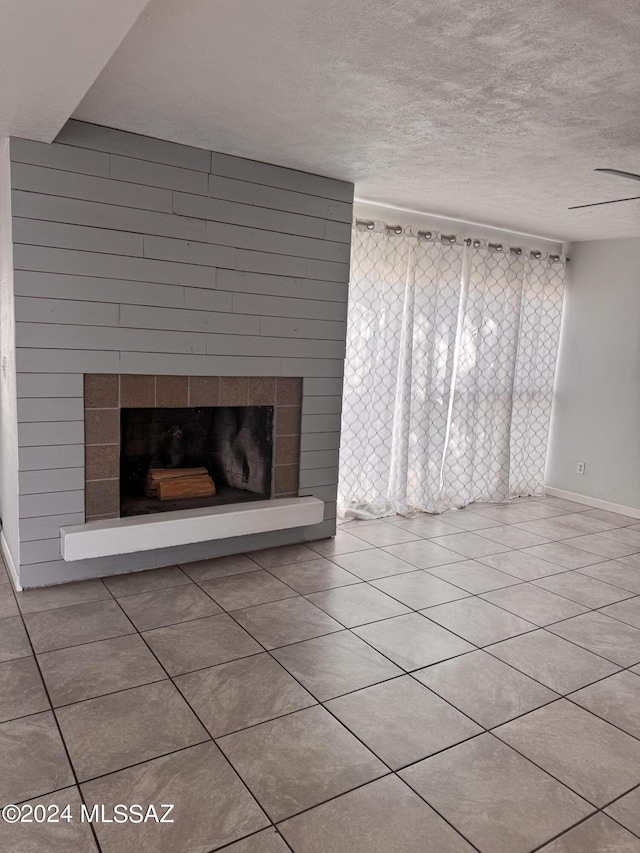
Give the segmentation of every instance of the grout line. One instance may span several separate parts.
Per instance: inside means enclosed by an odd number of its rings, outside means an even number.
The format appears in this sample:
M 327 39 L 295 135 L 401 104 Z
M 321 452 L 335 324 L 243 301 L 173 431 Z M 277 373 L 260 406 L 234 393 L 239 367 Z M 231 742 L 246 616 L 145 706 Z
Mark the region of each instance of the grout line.
M 49 706 L 48 712 L 52 717 L 73 778 L 77 792 L 82 804 L 86 805 L 84 795 L 74 766 L 56 714 L 55 713 L 47 685 L 45 680 L 36 654 L 22 613 L 19 606 L 15 590 L 12 587 L 12 593 L 16 602 L 23 629 L 26 635 L 39 676 L 42 687 L 46 695 Z M 93 823 L 90 823 L 91 833 L 98 853 L 102 851 Z M 47 794 L 28 798 L 23 803 L 29 799 L 40 798 Z
M 390 680 L 394 680 L 396 678 L 401 678 L 407 676 L 412 677 L 426 689 L 431 689 L 424 685 L 423 685 L 421 681 L 420 683 L 416 677 L 415 679 L 415 673 L 419 670 L 426 669 L 430 667 L 431 666 L 437 666 L 439 662 L 440 663 L 444 662 L 445 661 L 440 661 L 433 664 L 425 666 L 426 667 L 418 667 L 414 670 L 407 672 L 405 671 L 395 676 L 390 679 L 383 679 L 382 681 L 376 682 L 375 681 L 374 685 L 368 685 L 371 686 L 375 686 L 375 684 L 379 684 L 384 683 Z M 372 585 L 369 581 L 365 580 L 354 575 L 354 584 L 346 585 L 349 586 L 358 586 L 362 583 L 366 583 L 369 587 L 385 595 L 389 595 L 389 598 L 393 599 L 393 596 L 391 596 L 387 593 L 377 589 L 378 588 Z M 273 652 L 277 651 L 277 649 L 266 649 L 260 641 L 256 640 L 256 641 L 260 647 L 261 646 L 264 651 L 268 654 L 281 666 L 283 666 L 277 660 L 272 653 Z M 150 650 L 156 660 L 160 663 L 160 665 L 165 672 L 167 672 L 167 676 L 172 683 L 174 683 L 174 686 L 179 690 L 175 684 L 174 679 L 175 678 L 180 677 L 177 675 L 172 677 L 168 673 L 155 654 L 151 648 Z M 463 715 L 468 717 L 468 715 L 467 715 L 450 702 L 446 699 L 445 698 L 440 696 L 435 691 L 431 691 L 443 701 L 447 702 L 447 703 L 450 707 L 455 709 L 458 713 L 462 713 Z M 258 565 L 257 563 L 254 559 L 254 562 L 256 562 L 256 570 L 261 569 L 268 572 L 268 573 L 274 577 L 275 577 L 287 586 L 290 586 L 286 582 L 279 578 L 271 571 L 270 570 Z M 355 735 L 351 732 L 347 726 L 339 720 L 336 721 L 344 728 L 352 734 L 359 742 L 363 744 L 368 751 L 372 752 L 372 750 L 363 743 L 360 739 L 360 738 Z M 631 735 L 628 734 L 630 733 L 624 731 L 614 724 L 610 723 L 606 720 L 603 720 L 603 718 L 601 718 L 596 714 L 592 712 L 588 712 L 590 713 L 595 717 L 603 722 L 607 723 L 622 731 L 629 736 L 634 737 Z M 429 570 L 425 569 L 419 569 L 416 567 L 415 569 L 409 572 L 405 573 L 400 573 L 402 574 L 406 574 L 413 573 L 413 571 L 423 571 L 427 574 L 432 577 L 435 577 L 441 580 L 445 580 L 441 578 L 440 578 L 436 575 L 431 574 Z M 545 707 L 545 705 L 550 704 L 563 698 L 567 698 L 569 702 L 570 701 L 573 701 L 569 698 L 569 694 L 560 694 L 557 699 L 554 699 L 550 702 L 538 707 Z M 234 611 L 224 611 L 223 607 L 223 612 L 227 614 L 238 626 L 239 624 L 242 629 L 242 630 L 246 631 L 246 629 L 241 625 L 237 621 L 234 617 L 233 614 Z M 195 582 L 191 577 L 189 580 L 201 589 L 204 592 L 215 602 L 215 600 L 211 594 L 201 587 L 200 583 Z M 348 631 L 353 634 L 368 645 L 370 645 L 367 641 L 357 635 L 354 630 L 345 626 L 343 626 L 344 630 Z M 295 594 L 296 595 L 291 597 L 298 597 L 303 599 L 304 600 L 308 601 L 309 600 L 305 597 L 314 593 L 299 594 L 296 590 L 292 590 Z M 465 597 L 470 597 L 481 598 L 481 594 L 477 593 L 475 594 L 471 593 L 467 590 L 460 588 L 461 589 L 466 593 Z M 515 584 L 511 584 L 514 586 L 520 585 L 522 583 L 530 583 L 535 580 L 541 580 L 538 578 L 532 579 L 532 581 L 523 581 L 522 579 L 518 578 L 513 578 L 518 582 Z M 319 704 L 310 706 L 311 707 L 322 707 L 329 712 L 334 719 L 338 719 L 334 716 L 336 715 L 331 714 L 331 711 L 325 707 L 325 706 L 322 702 L 318 702 L 318 703 Z M 290 673 L 284 668 L 288 675 L 292 678 L 299 684 L 308 692 L 310 692 L 309 690 Z M 492 653 L 486 648 L 488 647 L 480 647 L 473 643 L 469 644 L 473 646 L 474 646 L 475 650 L 482 650 L 486 651 L 490 654 Z M 382 657 L 384 657 L 389 660 L 397 666 L 397 664 L 385 655 L 382 653 L 377 649 L 374 648 L 376 647 L 371 646 L 377 653 L 382 655 Z M 142 637 L 142 632 L 140 631 L 134 626 L 134 632 L 141 636 L 143 640 L 147 646 L 147 648 L 149 648 L 148 644 L 146 642 L 144 637 Z M 584 821 L 581 820 L 568 829 L 562 833 L 559 834 L 562 835 L 569 831 L 577 825 L 578 825 Z M 345 694 L 340 694 L 340 696 L 345 695 L 349 695 L 352 693 L 358 692 L 360 690 L 365 689 L 367 688 L 359 688 L 357 689 L 349 692 Z M 395 618 L 399 618 L 397 617 L 387 617 L 386 619 L 378 620 L 374 620 L 374 622 L 372 623 L 363 623 L 366 624 L 375 624 L 375 622 L 382 621 L 388 621 L 388 619 Z M 600 608 L 590 608 L 592 607 L 586 609 L 585 612 L 598 612 Z M 410 607 L 409 606 L 410 611 L 410 613 L 419 613 L 419 615 L 425 615 L 423 614 L 418 612 L 420 611 L 414 608 Z M 330 560 L 332 563 L 331 557 L 334 556 L 342 556 L 340 555 L 332 555 L 328 557 L 324 555 L 318 555 L 318 559 L 324 556 L 324 558 Z M 545 630 L 545 627 L 536 626 L 532 626 L 532 630 Z M 480 733 L 492 733 L 492 730 L 488 729 L 487 729 L 483 726 L 480 727 L 484 730 Z M 312 806 L 307 809 L 303 810 L 303 812 L 299 812 L 298 814 L 300 814 L 311 809 L 315 808 L 319 805 L 321 805 L 322 804 L 317 804 L 313 806 Z M 289 716 L 293 713 L 297 713 L 295 710 L 294 712 L 290 712 L 284 715 L 280 715 L 279 717 L 271 718 L 274 719 L 278 719 L 283 716 Z M 364 550 L 382 550 L 384 549 L 378 548 L 374 547 L 376 546 L 371 546 L 371 549 L 368 548 Z M 329 632 L 329 634 L 324 634 L 319 636 L 329 636 L 333 633 L 342 633 L 341 629 L 340 631 L 335 632 Z M 302 642 L 306 642 L 306 640 L 301 640 L 303 641 L 298 641 L 294 643 L 287 644 L 287 646 L 300 644 L 298 643 Z M 610 677 L 615 673 L 611 673 L 613 674 L 608 675 L 601 679 L 598 679 L 598 681 L 603 681 Z M 472 560 L 475 558 L 469 558 L 463 557 L 459 562 L 464 562 L 467 560 Z M 627 671 L 630 667 L 636 665 L 632 663 L 629 667 L 623 668 L 618 671 Z M 464 740 L 460 743 L 464 743 L 468 740 L 481 735 L 479 734 L 478 734 Z M 212 618 L 210 617 L 197 617 L 196 619 L 186 620 L 187 621 L 197 621 L 198 619 L 205 618 Z M 198 715 L 195 712 L 191 706 L 187 701 L 188 706 L 190 707 L 192 711 L 198 719 L 199 719 Z M 453 745 L 450 747 L 446 747 L 442 750 L 439 751 L 439 753 L 442 752 L 449 748 L 453 748 L 455 746 L 460 744 L 455 744 L 457 745 Z M 625 590 L 625 592 L 629 592 L 630 593 L 628 597 L 630 598 L 634 596 L 635 595 L 631 591 Z M 263 723 L 258 723 L 244 728 L 252 728 L 258 725 L 260 725 Z M 528 713 L 530 713 L 534 710 L 538 710 L 536 709 L 532 709 L 532 711 L 525 712 L 518 716 L 524 716 Z M 568 572 L 571 571 L 578 571 L 573 569 L 568 569 L 563 572 L 560 573 L 563 574 Z M 225 663 L 232 662 L 230 661 L 226 661 L 219 664 L 212 665 L 217 666 L 223 665 Z M 553 595 L 553 594 L 557 595 L 561 598 L 566 598 L 566 596 L 562 596 L 556 593 L 548 593 Z M 608 561 L 608 558 L 603 558 L 598 562 L 604 562 Z M 244 781 L 245 780 L 241 780 L 247 789 L 247 790 L 251 790 L 249 788 Z M 403 768 L 399 768 L 398 771 L 390 771 L 395 775 L 401 769 L 405 769 Z M 328 802 L 334 799 L 336 799 L 336 797 L 332 797 L 327 800 L 324 802 Z M 111 594 L 112 599 L 117 600 L 113 595 L 109 589 L 110 596 Z M 367 784 L 369 784 L 372 782 L 367 782 L 362 785 L 357 787 L 362 787 Z M 463 835 L 457 830 L 454 825 L 454 829 L 458 834 Z M 211 614 L 211 616 L 220 615 L 224 615 L 221 613 L 217 613 L 219 614 Z M 413 540 L 416 541 L 426 541 L 419 537 L 418 540 Z M 507 664 L 504 660 L 500 662 L 509 666 L 511 664 Z M 582 708 L 582 706 L 578 706 L 576 702 L 571 702 L 576 706 Z M 476 720 L 472 720 L 476 725 L 480 725 Z M 559 783 L 562 784 L 566 787 L 569 788 L 569 786 L 562 782 Z M 450 821 L 446 821 L 446 818 L 442 818 L 451 826 L 453 826 L 453 825 L 448 822 Z M 521 550 L 523 549 L 509 549 L 510 551 Z M 208 669 L 213 668 L 213 667 L 204 667 L 201 669 Z M 583 651 L 588 651 L 590 650 L 585 650 L 582 646 L 578 646 L 578 647 L 583 649 Z M 465 531 L 463 530 L 459 532 L 476 532 L 474 531 Z M 442 626 L 437 626 L 444 629 L 445 630 L 450 630 L 448 629 L 447 629 Z M 229 576 L 225 576 L 228 577 L 236 577 L 236 575 L 231 575 Z M 528 759 L 525 755 L 524 757 L 526 760 L 531 761 L 531 759 Z M 171 589 L 175 587 L 170 587 L 166 588 L 166 587 L 163 589 Z M 530 676 L 525 673 L 524 674 L 525 676 L 531 678 L 531 676 Z M 183 696 L 181 692 L 180 693 L 181 697 L 186 700 L 184 696 Z M 430 609 L 428 607 L 426 608 L 420 608 L 421 610 L 428 609 Z M 515 671 L 520 671 L 515 668 L 517 667 L 512 667 Z M 260 604 L 258 605 L 251 605 L 251 607 L 257 606 L 261 606 Z M 622 796 L 626 796 L 626 794 L 630 792 L 625 792 Z M 352 790 L 357 790 L 354 788 L 349 791 L 344 793 L 348 793 Z M 509 610 L 504 612 L 509 612 L 511 616 L 515 614 L 511 614 Z M 338 621 L 340 620 L 333 620 L 339 623 L 337 624 L 342 624 Z M 277 648 L 283 648 L 286 646 L 279 646 Z M 598 812 L 594 812 L 597 813 L 603 810 L 602 809 L 598 809 Z M 253 572 L 248 572 L 250 573 L 244 573 L 245 574 L 253 574 Z M 173 624 L 183 624 L 182 622 L 180 623 L 170 623 Z M 236 660 L 240 660 L 244 658 L 236 658 L 238 659 L 233 659 Z M 578 535 L 587 535 L 589 534 L 585 534 L 581 533 Z M 341 567 L 339 567 L 345 571 L 349 571 Z M 455 635 L 455 632 L 451 631 L 449 632 Z M 66 749 L 66 744 L 64 744 L 64 740 L 63 738 L 63 743 L 65 746 L 65 751 Z M 550 775 L 548 771 L 542 771 Z M 321 608 L 317 609 L 324 613 Z M 444 659 L 447 660 L 451 660 L 454 658 L 447 658 L 449 659 Z M 273 827 L 275 823 L 271 822 L 270 822 Z M 29 641 L 31 645 L 31 639 L 29 636 Z M 260 654 L 263 652 L 256 652 L 256 654 Z M 74 644 L 77 645 L 84 645 L 84 643 L 80 644 Z M 236 775 L 238 775 L 234 768 L 233 768 Z M 549 841 L 546 841 L 545 844 L 549 844 Z M 250 555 L 251 554 L 246 555 L 249 556 L 251 560 L 252 559 Z M 206 583 L 206 581 L 201 581 L 201 583 Z M 319 590 L 319 592 L 325 591 L 327 590 Z M 265 602 L 265 604 L 271 603 L 273 602 Z M 403 606 L 408 606 L 402 602 Z M 316 699 L 316 697 L 311 694 L 314 699 Z M 237 731 L 244 731 L 244 729 L 241 729 Z M 216 739 L 212 738 L 211 739 L 215 742 Z M 154 758 L 160 757 L 162 756 L 154 756 Z M 52 609 L 61 609 L 59 608 L 49 608 Z M 564 619 L 562 620 L 557 620 L 560 621 L 567 621 Z M 162 627 L 171 627 L 169 626 L 159 626 Z M 180 675 L 187 674 L 185 673 L 180 673 Z M 153 759 L 148 759 L 148 761 L 155 760 Z M 394 575 L 389 577 L 398 577 Z M 362 626 L 353 626 L 356 628 Z M 454 657 L 459 657 L 462 655 L 458 655 Z M 510 722 L 513 720 L 508 720 L 510 721 L 504 721 L 506 722 Z M 502 723 L 498 725 L 503 725 L 506 723 Z M 205 725 L 204 729 L 208 731 Z M 237 608 L 240 609 L 248 609 L 246 608 Z M 471 653 L 469 652 L 465 652 L 464 654 Z M 133 688 L 124 688 L 127 689 L 135 689 Z M 190 748 L 192 747 L 185 747 L 185 749 Z M 456 586 L 455 584 L 451 584 L 452 586 Z M 424 759 L 420 759 L 420 761 L 426 760 Z M 438 567 L 430 567 L 433 568 L 440 568 Z M 508 574 L 508 571 L 503 573 Z M 614 586 L 615 585 L 609 584 L 610 586 Z M 287 599 L 279 599 L 282 600 L 289 600 Z M 46 612 L 44 611 L 36 611 L 39 612 Z M 100 642 L 98 641 L 90 641 L 93 642 Z M 243 656 L 246 657 L 250 657 L 251 655 L 247 656 Z M 536 678 L 531 680 L 536 681 Z M 547 685 L 542 685 L 548 688 Z M 439 754 L 438 753 L 434 753 L 431 755 L 437 754 Z M 277 827 L 275 827 L 277 832 L 278 831 Z M 335 563 L 335 565 L 339 565 L 340 564 Z M 512 578 L 514 576 L 508 575 Z M 152 592 L 157 590 L 150 590 Z M 123 598 L 128 596 L 121 596 Z M 312 602 L 307 602 L 312 604 L 314 603 Z M 434 607 L 439 605 L 432 605 Z M 602 607 L 603 607 L 608 605 L 602 605 Z M 22 617 L 22 613 L 20 613 L 21 618 Z M 427 615 L 424 617 L 428 619 Z M 325 702 L 326 702 L 331 700 L 325 700 Z M 586 710 L 588 711 L 588 709 L 583 709 L 581 710 Z M 414 764 L 420 762 L 413 762 Z M 605 809 L 606 806 L 601 807 Z M 280 568 L 278 567 L 271 567 L 274 568 Z M 130 636 L 128 635 L 121 635 L 124 636 Z M 116 692 L 122 692 L 120 691 L 113 691 Z M 98 698 L 96 697 L 89 697 L 92 698 Z M 201 722 L 202 725 L 202 720 L 198 720 Z M 180 750 L 173 750 L 176 751 L 182 751 Z M 147 763 L 145 762 L 138 762 L 141 763 Z M 119 771 L 112 771 L 115 772 L 121 772 Z M 112 775 L 110 774 L 103 774 L 106 775 Z M 76 782 L 77 786 L 78 785 L 80 784 Z M 536 850 L 540 849 L 539 846 Z M 544 591 L 548 592 L 550 591 L 546 590 Z M 131 594 L 135 595 L 135 592 Z M 330 614 L 326 614 L 324 615 L 329 615 L 330 617 Z M 622 620 L 618 620 L 618 621 L 622 622 Z M 149 629 L 150 631 L 155 629 Z M 466 642 L 470 642 L 467 639 Z M 35 656 L 37 661 L 37 656 L 33 655 Z M 620 666 L 617 663 L 616 666 Z M 583 688 L 577 688 L 578 690 Z M 219 736 L 222 737 L 227 736 L 225 735 L 223 736 Z M 513 747 L 509 747 L 509 748 L 513 749 Z M 225 760 L 229 761 L 229 758 Z M 234 767 L 233 766 L 230 761 L 231 766 Z M 74 778 L 75 776 L 75 770 L 74 772 Z M 377 777 L 380 778 L 384 778 L 384 776 L 383 777 Z M 635 788 L 633 789 L 629 789 L 631 790 L 635 790 Z M 342 794 L 340 795 L 336 795 L 338 796 L 342 796 Z M 576 618 L 574 617 L 568 617 L 571 618 Z M 23 620 L 22 619 L 24 625 L 24 618 Z M 316 639 L 314 638 L 308 638 L 311 639 Z M 197 671 L 202 671 L 200 670 L 194 670 Z M 142 685 L 136 685 L 139 686 L 144 686 Z M 339 698 L 337 697 L 331 697 L 334 698 Z M 385 774 L 385 776 L 388 775 L 390 774 Z M 249 836 L 243 836 L 246 837 L 251 837 Z M 574 645 L 576 645 L 577 646 L 578 645 L 574 643 Z M 50 702 L 50 696 L 49 698 L 48 696 L 49 700 Z M 205 743 L 209 741 L 204 741 Z M 504 744 L 508 746 L 510 745 L 506 744 Z M 73 770 L 73 766 L 71 764 L 72 768 Z M 597 807 L 594 806 L 594 808 L 598 808 Z M 585 820 L 589 818 L 585 818 L 584 820 Z M 104 599 L 99 599 L 102 600 L 106 600 Z M 570 600 L 572 599 L 567 599 L 568 600 L 572 601 Z M 81 602 L 84 603 L 88 603 L 86 602 Z M 500 606 L 498 605 L 493 605 L 496 606 Z M 621 623 L 624 624 L 628 624 L 626 623 Z M 106 638 L 109 639 L 113 639 L 111 638 Z M 540 682 L 535 682 L 538 683 L 542 683 Z M 76 704 L 74 703 L 69 703 L 72 704 Z M 512 718 L 515 719 L 519 719 L 517 718 Z M 234 734 L 232 733 L 227 733 L 230 734 Z M 232 843 L 236 843 L 234 842 L 229 842 Z M 583 511 L 587 511 L 589 510 L 585 510 Z M 359 552 L 355 552 L 353 553 L 357 553 Z M 314 559 L 316 558 L 312 558 L 310 559 Z M 491 567 L 489 568 L 493 568 L 495 567 Z M 210 579 L 208 580 L 212 580 L 214 579 Z M 500 608 L 502 609 L 504 610 L 504 608 Z M 555 623 L 551 623 L 549 624 L 553 624 Z M 255 640 L 255 636 L 253 639 Z M 601 657 L 603 656 L 599 656 L 597 657 Z M 43 678 L 43 682 L 44 684 L 44 680 Z M 594 682 L 592 683 L 596 683 L 598 682 Z M 575 692 L 577 691 L 573 691 L 571 692 Z M 54 712 L 54 716 L 55 718 L 55 714 Z M 469 717 L 469 719 L 473 719 L 471 718 Z M 167 754 L 171 754 L 173 753 L 169 753 Z M 386 762 L 382 762 L 383 764 Z M 408 765 L 406 766 L 410 766 L 412 765 Z M 126 768 L 122 768 L 120 769 L 124 769 Z M 372 780 L 370 781 L 374 781 L 376 780 Z M 640 787 L 640 786 L 636 786 L 636 787 Z M 290 818 L 286 818 L 287 820 Z M 242 572 L 240 575 L 243 574 Z M 448 581 L 444 581 L 447 582 L 448 584 Z M 493 728 L 497 728 L 497 725 L 496 727 Z M 503 741 L 500 742 L 504 743 Z M 517 753 L 517 750 L 513 750 L 516 751 Z M 292 816 L 289 817 L 293 817 L 293 814 Z M 293 589 L 292 586 L 291 589 Z M 495 655 L 492 656 L 495 657 Z M 425 802 L 427 802 L 426 799 Z M 216 604 L 218 603 L 217 601 Z M 45 688 L 46 690 L 46 685 Z
M 205 724 L 192 706 L 186 699 L 178 687 L 175 683 L 174 679 L 168 672 L 152 648 L 146 641 L 143 635 L 138 630 L 138 634 L 167 676 L 174 688 L 198 721 L 208 736 L 208 740 L 203 741 L 202 743 L 212 742 L 221 753 L 231 768 L 233 772 L 252 797 L 270 824 L 273 825 L 273 823 L 260 803 L 233 765 L 215 742 Z M 172 755 L 174 751 L 165 754 Z M 193 744 L 189 746 L 194 746 L 199 744 Z M 148 762 L 154 759 L 147 759 Z M 161 756 L 153 756 L 156 758 Z M 127 768 L 119 768 L 121 770 Z M 141 764 L 147 762 L 140 762 Z

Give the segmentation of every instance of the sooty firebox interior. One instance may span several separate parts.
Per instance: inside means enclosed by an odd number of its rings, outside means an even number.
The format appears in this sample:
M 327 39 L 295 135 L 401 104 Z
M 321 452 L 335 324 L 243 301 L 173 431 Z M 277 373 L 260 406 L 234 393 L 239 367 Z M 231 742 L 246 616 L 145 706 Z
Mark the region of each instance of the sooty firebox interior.
M 274 406 L 237 406 L 233 407 L 168 408 L 121 408 L 120 500 L 121 517 L 271 498 L 272 489 L 273 437 Z M 216 496 L 164 499 L 144 493 L 149 469 L 190 469 L 202 467 L 207 470 L 215 485 Z

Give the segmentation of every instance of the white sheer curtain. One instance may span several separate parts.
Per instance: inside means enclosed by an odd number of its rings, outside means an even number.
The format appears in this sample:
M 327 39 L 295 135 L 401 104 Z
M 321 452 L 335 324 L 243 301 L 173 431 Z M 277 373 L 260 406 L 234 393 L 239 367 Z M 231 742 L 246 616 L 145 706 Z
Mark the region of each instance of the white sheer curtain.
M 479 240 L 466 243 L 389 232 L 384 228 L 371 231 L 357 227 L 353 235 L 338 510 L 342 516 L 369 518 L 418 510 L 433 512 L 479 500 L 497 501 L 542 491 L 554 372 L 561 316 L 564 261 L 525 250 L 498 249 Z

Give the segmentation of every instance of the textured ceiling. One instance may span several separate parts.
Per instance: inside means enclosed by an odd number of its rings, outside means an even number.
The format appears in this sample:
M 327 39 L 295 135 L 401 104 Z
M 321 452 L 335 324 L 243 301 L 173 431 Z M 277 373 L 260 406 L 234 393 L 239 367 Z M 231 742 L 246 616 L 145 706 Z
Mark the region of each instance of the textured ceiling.
M 19 136 L 49 142 L 56 136 L 149 0 L 20 0 L 0 0 L 0 137 Z
M 582 211 L 566 211 L 568 205 L 640 194 L 640 184 L 591 171 L 598 166 L 640 172 L 640 6 L 637 0 L 484 0 L 391 0 L 152 0 L 76 110 L 76 118 L 351 180 L 359 198 L 473 220 L 565 240 L 640 235 L 640 201 Z

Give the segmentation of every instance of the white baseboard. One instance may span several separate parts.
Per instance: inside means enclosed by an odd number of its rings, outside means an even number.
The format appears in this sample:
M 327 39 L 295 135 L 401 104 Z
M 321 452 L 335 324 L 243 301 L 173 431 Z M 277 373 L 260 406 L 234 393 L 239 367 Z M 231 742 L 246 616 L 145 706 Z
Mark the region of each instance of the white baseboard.
M 0 547 L 3 557 L 11 576 L 16 591 L 21 591 L 22 589 L 19 579 L 19 576 L 11 555 L 9 548 L 4 535 L 4 531 L 0 531 Z
M 552 496 L 584 504 L 596 508 L 605 510 L 634 518 L 640 519 L 640 508 L 623 505 L 593 497 L 553 487 L 545 486 L 545 494 Z

